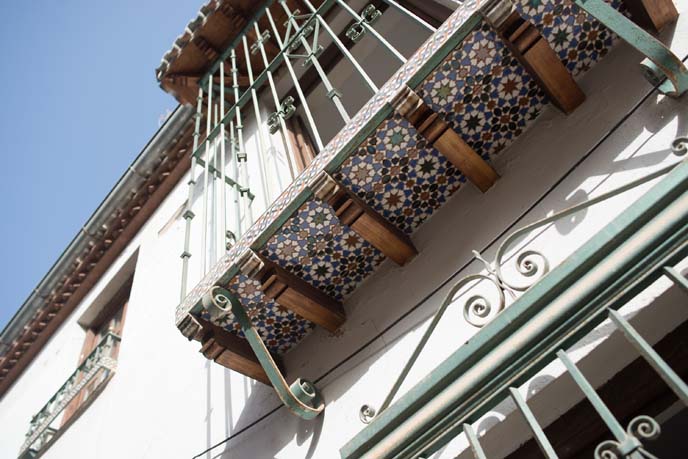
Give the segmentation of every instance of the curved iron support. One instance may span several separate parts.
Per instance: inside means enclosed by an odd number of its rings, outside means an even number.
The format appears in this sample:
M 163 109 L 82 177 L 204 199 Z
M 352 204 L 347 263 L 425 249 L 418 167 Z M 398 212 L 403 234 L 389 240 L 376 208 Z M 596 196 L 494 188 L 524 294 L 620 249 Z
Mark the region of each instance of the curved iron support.
M 630 45 L 647 57 L 641 63 L 645 77 L 663 93 L 672 97 L 678 97 L 688 90 L 688 70 L 679 58 L 666 46 L 650 34 L 630 20 L 603 0 L 574 0 L 576 5 L 583 9 L 619 36 Z
M 243 333 L 257 357 L 279 397 L 286 407 L 294 414 L 306 420 L 311 420 L 318 416 L 324 409 L 324 402 L 319 392 L 312 382 L 298 377 L 290 386 L 287 383 L 250 319 L 246 311 L 237 298 L 229 291 L 221 287 L 214 286 L 203 296 L 202 303 L 213 319 L 232 313 L 241 326 Z

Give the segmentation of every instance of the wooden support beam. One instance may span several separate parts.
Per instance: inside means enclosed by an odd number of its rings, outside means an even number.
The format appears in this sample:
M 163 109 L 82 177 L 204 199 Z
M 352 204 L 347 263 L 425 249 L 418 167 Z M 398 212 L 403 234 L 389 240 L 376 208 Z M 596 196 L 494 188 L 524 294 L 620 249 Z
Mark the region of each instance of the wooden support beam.
M 335 213 L 341 223 L 348 226 L 361 237 L 399 265 L 404 265 L 417 255 L 417 251 L 409 237 L 389 222 L 343 185 L 324 172 L 314 181 L 312 186 L 315 196 L 320 200 L 325 202 L 334 208 Z
M 524 19 L 509 0 L 503 0 L 494 5 L 491 9 L 485 12 L 486 19 L 498 33 L 506 45 L 548 96 L 554 105 L 567 114 L 572 112 L 586 99 L 584 94 L 571 75 L 547 41 L 533 24 Z
M 625 0 L 626 6 L 631 14 L 631 18 L 640 26 L 652 32 L 659 32 L 667 25 L 676 21 L 679 14 L 672 0 Z
M 460 171 L 475 185 L 483 192 L 487 191 L 499 177 L 495 170 L 477 153 L 466 143 L 456 131 L 436 113 L 409 87 L 404 86 L 391 102 L 397 112 L 408 120 L 416 129 L 420 135 L 424 137 Z
M 247 341 L 222 328 L 203 319 L 199 318 L 193 318 L 200 325 L 200 340 L 202 344 L 200 352 L 207 358 L 225 367 L 268 385 L 272 385 L 271 384 L 267 375 Z
M 264 295 L 297 314 L 303 318 L 321 326 L 331 332 L 335 332 L 345 321 L 345 314 L 341 303 L 333 299 L 320 290 L 274 263 L 264 259 L 253 251 L 249 250 L 244 253 L 239 261 L 239 270 L 245 275 L 259 282 Z

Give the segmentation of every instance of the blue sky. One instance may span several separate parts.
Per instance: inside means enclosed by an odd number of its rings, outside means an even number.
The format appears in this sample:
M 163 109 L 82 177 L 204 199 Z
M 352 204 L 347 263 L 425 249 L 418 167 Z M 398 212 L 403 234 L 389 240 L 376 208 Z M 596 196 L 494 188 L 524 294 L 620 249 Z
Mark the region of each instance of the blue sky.
M 0 282 L 0 329 L 4 326 L 82 226 L 158 127 L 160 117 L 176 106 L 176 101 L 158 87 L 154 74 L 161 57 L 199 9 L 203 0 L 119 0 L 115 1 L 34 0 L 0 2 L 2 57 L 0 61 L 0 138 L 2 142 L 0 193 L 4 201 L 0 237 L 3 242 Z

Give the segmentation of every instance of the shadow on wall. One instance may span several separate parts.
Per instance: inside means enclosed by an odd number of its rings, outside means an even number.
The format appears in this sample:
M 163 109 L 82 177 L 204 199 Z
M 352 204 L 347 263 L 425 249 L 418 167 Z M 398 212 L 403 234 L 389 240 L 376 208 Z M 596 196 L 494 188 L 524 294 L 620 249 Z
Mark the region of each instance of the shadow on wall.
M 279 430 L 271 431 L 265 442 L 258 446 L 262 459 L 269 459 L 295 440 L 298 446 L 309 444 L 305 459 L 312 459 L 322 431 L 325 413 L 312 421 L 306 421 L 295 416 L 288 415 L 285 422 L 281 423 Z M 256 421 L 255 413 L 250 407 L 258 405 L 265 405 L 265 399 L 269 398 L 274 401 L 274 406 L 281 410 L 286 410 L 277 399 L 271 388 L 255 381 L 243 378 L 243 391 L 246 409 L 241 412 L 237 420 L 233 423 L 232 385 L 230 370 L 224 370 L 224 404 L 225 439 L 245 428 L 260 428 L 260 424 L 254 427 L 248 427 Z M 219 443 L 221 439 L 212 439 L 211 434 L 213 430 L 212 421 L 213 401 L 211 397 L 211 376 L 210 365 L 214 364 L 208 360 L 207 385 L 206 427 L 207 437 L 206 449 L 212 448 L 214 443 Z M 237 444 L 231 440 L 197 456 L 209 459 L 224 459 L 235 458 L 237 454 L 232 454 L 233 446 Z M 268 455 L 267 450 L 273 447 L 275 452 Z M 266 413 L 272 413 L 274 408 Z
M 688 135 L 688 121 L 683 113 L 675 110 L 685 102 L 685 96 L 677 100 L 667 97 L 663 97 L 652 106 L 645 105 L 647 113 L 644 125 L 638 125 L 637 130 L 624 136 L 626 142 L 623 146 L 617 142 L 614 146 L 620 151 L 625 150 L 631 143 L 645 132 L 655 134 L 664 128 L 670 122 L 677 122 L 675 137 Z M 609 163 L 604 170 L 597 170 L 596 176 L 606 176 L 590 191 L 593 192 L 599 188 L 614 174 L 618 172 L 644 168 L 661 163 L 673 154 L 670 147 L 649 153 L 638 154 L 639 150 L 648 142 L 646 141 L 636 147 L 636 151 L 628 158 Z M 560 234 L 564 236 L 568 234 L 583 221 L 587 213 L 586 209 L 552 223 Z M 578 188 L 566 198 L 561 208 L 566 208 L 588 201 L 590 193 Z M 551 209 L 552 214 L 561 209 Z M 649 97 L 657 95 L 656 90 Z M 633 125 L 627 124 L 623 127 L 628 128 Z M 676 116 L 666 116 L 668 114 Z

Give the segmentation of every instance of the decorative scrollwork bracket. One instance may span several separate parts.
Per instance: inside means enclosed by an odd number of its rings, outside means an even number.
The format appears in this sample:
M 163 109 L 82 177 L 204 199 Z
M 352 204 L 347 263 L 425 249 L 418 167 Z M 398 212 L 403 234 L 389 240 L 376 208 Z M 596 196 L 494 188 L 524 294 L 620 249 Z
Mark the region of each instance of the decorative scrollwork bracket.
M 666 174 L 676 167 L 678 163 L 673 163 L 582 203 L 567 208 L 523 227 L 512 233 L 502 242 L 497 251 L 494 263 L 490 263 L 481 256 L 479 252 L 473 251 L 474 257 L 485 265 L 487 274 L 471 274 L 460 279 L 450 290 L 435 314 L 412 354 L 377 412 L 370 404 L 364 405 L 360 408 L 359 416 L 363 423 L 368 423 L 388 407 L 433 333 L 448 307 L 455 303 L 457 299 L 467 293 L 471 293 L 463 304 L 463 314 L 466 321 L 475 327 L 483 327 L 505 308 L 505 292 L 509 292 L 514 298 L 517 292 L 524 292 L 548 273 L 550 269 L 549 260 L 541 253 L 532 249 L 517 251 L 515 258 L 515 270 L 528 281 L 518 283 L 507 279 L 502 272 L 506 252 L 519 239 L 537 229 L 625 192 Z M 627 457 L 614 455 L 615 448 L 627 448 L 625 443 L 609 441 L 599 445 L 600 455 L 596 454 L 596 459 L 613 459 Z M 688 153 L 688 136 L 680 136 L 673 140 L 669 149 L 675 156 L 682 157 Z M 496 289 L 498 300 L 496 304 L 490 302 L 485 294 L 472 292 L 472 288 L 485 281 Z M 648 432 L 647 423 L 638 422 L 629 424 L 629 432 Z M 649 458 L 648 453 L 643 450 L 639 452 Z M 631 443 L 638 441 L 631 439 Z
M 595 459 L 620 459 L 630 457 L 641 457 L 649 459 L 658 459 L 643 448 L 643 440 L 653 440 L 659 437 L 661 430 L 659 424 L 652 418 L 645 415 L 641 415 L 631 420 L 626 430 L 626 435 L 624 439 L 610 440 L 605 440 L 597 446 L 594 452 Z
M 247 312 L 236 297 L 230 291 L 218 286 L 214 286 L 203 297 L 202 302 L 203 306 L 209 314 L 212 321 L 220 320 L 232 314 L 239 323 L 243 333 L 254 352 L 280 399 L 291 412 L 300 417 L 307 420 L 314 419 L 324 410 L 324 402 L 319 392 L 313 383 L 304 379 L 298 378 L 289 386 L 272 356 L 263 342 L 258 332 L 252 323 Z

